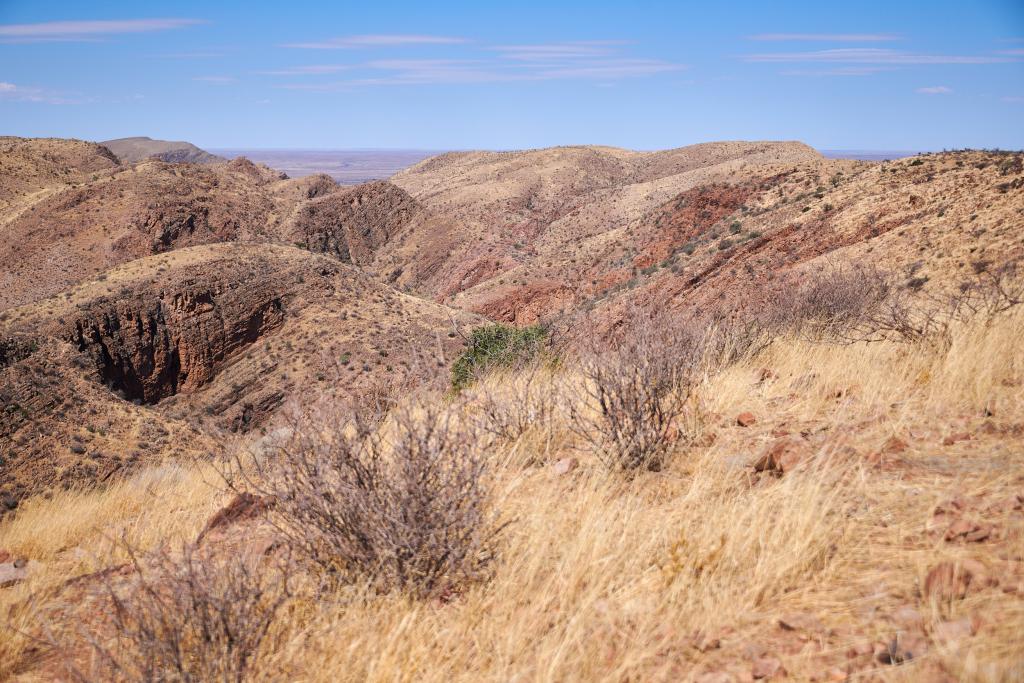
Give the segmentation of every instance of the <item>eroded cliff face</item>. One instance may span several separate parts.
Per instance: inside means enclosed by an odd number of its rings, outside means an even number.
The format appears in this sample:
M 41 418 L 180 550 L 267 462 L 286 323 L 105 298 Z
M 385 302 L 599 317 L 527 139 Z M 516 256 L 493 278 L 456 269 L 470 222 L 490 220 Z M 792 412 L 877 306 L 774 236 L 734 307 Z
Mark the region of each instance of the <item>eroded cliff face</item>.
M 476 318 L 404 295 L 336 259 L 295 248 L 262 244 L 216 244 L 180 249 L 124 264 L 59 296 L 0 313 L 0 469 L 16 495 L 84 481 L 96 482 L 175 453 L 179 444 L 192 454 L 217 452 L 224 431 L 245 432 L 268 424 L 284 403 L 325 397 L 340 401 L 358 400 L 366 394 L 400 390 L 439 374 L 461 350 L 463 341 L 451 332 L 453 317 L 463 328 L 477 323 Z
M 375 181 L 317 198 L 303 206 L 296 217 L 294 229 L 297 237 L 309 250 L 334 256 L 344 262 L 365 265 L 372 261 L 375 251 L 405 229 L 423 209 L 409 194 L 387 181 Z
M 284 317 L 281 297 L 254 282 L 242 292 L 237 288 L 218 291 L 206 285 L 170 294 L 145 294 L 138 299 L 97 304 L 86 309 L 76 322 L 69 339 L 78 349 L 91 357 L 103 382 L 129 399 L 151 404 L 183 391 L 190 391 L 209 382 L 224 363 L 241 350 L 282 324 Z
M 54 338 L 24 338 L 1 343 L 3 357 L 0 361 L 0 517 L 16 507 L 22 497 L 50 489 L 89 483 L 102 483 L 163 460 L 181 458 L 190 453 L 213 453 L 216 443 L 187 420 L 175 419 L 122 399 L 99 382 L 87 356 L 65 341 Z

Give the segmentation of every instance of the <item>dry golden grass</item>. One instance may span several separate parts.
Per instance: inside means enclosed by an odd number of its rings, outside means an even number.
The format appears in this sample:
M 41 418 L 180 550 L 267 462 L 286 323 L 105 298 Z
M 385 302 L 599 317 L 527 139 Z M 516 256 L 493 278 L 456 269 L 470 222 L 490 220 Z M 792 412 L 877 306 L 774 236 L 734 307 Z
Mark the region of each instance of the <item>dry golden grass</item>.
M 707 671 L 727 672 L 735 680 L 749 680 L 752 659 L 775 656 L 794 680 L 837 678 L 851 668 L 856 679 L 1014 681 L 1024 678 L 1024 520 L 1019 512 L 997 505 L 983 514 L 997 532 L 986 542 L 957 546 L 927 531 L 936 505 L 958 495 L 998 505 L 1020 492 L 1024 477 L 1024 454 L 1019 433 L 1007 428 L 1024 423 L 1024 315 L 1018 314 L 958 330 L 949 345 L 913 346 L 890 343 L 838 346 L 781 340 L 763 353 L 707 378 L 698 389 L 704 431 L 717 435 L 711 446 L 677 446 L 666 470 L 626 479 L 608 474 L 591 455 L 574 449 L 561 412 L 510 443 L 495 444 L 495 504 L 511 524 L 494 577 L 449 602 L 419 601 L 349 587 L 333 601 L 296 601 L 261 662 L 266 679 L 321 681 L 443 681 L 694 680 Z M 117 560 L 109 539 L 124 535 L 143 548 L 174 538 L 191 539 L 224 499 L 208 469 L 161 470 L 100 492 L 67 494 L 30 502 L 0 528 L 0 546 L 39 561 L 43 566 L 28 584 L 0 591 L 0 607 L 5 613 L 35 591 L 45 591 L 67 577 Z M 964 600 L 931 603 L 920 594 L 924 576 L 938 561 L 978 558 L 1001 584 L 971 591 Z M 805 433 L 815 455 L 807 465 L 778 478 L 753 476 L 747 466 L 771 439 L 772 428 Z M 926 652 L 900 667 L 878 663 L 871 650 L 902 630 L 891 616 L 906 605 L 921 612 Z M 6 630 L 0 634 L 0 678 L 33 663 L 22 656 L 25 642 Z M 933 634 L 938 623 L 973 617 L 978 632 L 948 643 Z M 868 458 L 893 434 L 909 442 L 908 449 L 880 468 Z M 547 465 L 522 465 L 576 454 L 581 467 L 559 477 Z M 516 397 L 514 375 L 485 379 L 490 395 Z M 736 413 L 753 411 L 759 422 L 749 429 L 735 426 Z M 33 616 L 25 606 L 13 610 L 15 625 L 26 628 Z M 565 377 L 542 379 L 565 402 Z M 973 439 L 944 447 L 942 437 L 965 430 Z M 812 624 L 794 632 L 780 628 L 778 619 Z M 78 548 L 98 554 L 96 561 L 81 560 Z M 760 382 L 761 368 L 775 376 Z

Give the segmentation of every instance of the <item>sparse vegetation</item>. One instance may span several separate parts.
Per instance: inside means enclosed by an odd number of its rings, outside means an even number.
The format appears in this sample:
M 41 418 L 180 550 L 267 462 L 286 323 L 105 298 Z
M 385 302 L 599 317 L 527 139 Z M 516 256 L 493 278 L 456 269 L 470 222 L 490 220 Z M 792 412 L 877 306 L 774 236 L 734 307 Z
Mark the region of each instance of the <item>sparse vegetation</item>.
M 110 613 L 110 623 L 97 625 L 108 632 L 96 632 L 97 623 L 61 624 L 62 633 L 51 643 L 63 654 L 66 673 L 75 680 L 176 681 L 220 681 L 235 683 L 258 679 L 258 665 L 270 631 L 290 596 L 286 569 L 279 567 L 250 568 L 243 557 L 233 556 L 217 561 L 199 557 L 196 547 L 187 544 L 176 553 L 164 548 L 142 555 L 128 548 L 132 572 L 125 580 L 116 574 L 106 578 L 94 599 Z M 82 646 L 92 651 L 92 657 L 80 655 Z
M 582 385 L 578 390 L 582 400 L 571 405 L 571 427 L 583 442 L 587 443 L 606 466 L 614 470 L 632 471 L 643 468 L 656 471 L 664 466 L 664 457 L 675 441 L 688 435 L 680 419 L 686 409 L 704 350 L 697 334 L 685 326 L 676 328 L 646 322 L 633 330 L 629 337 L 608 350 L 591 349 L 580 361 Z
M 0 296 L 0 463 L 0 559 L 0 679 L 177 680 L 767 680 L 784 675 L 793 680 L 1018 680 L 1024 618 L 1020 454 L 1024 282 L 1015 266 L 1023 154 L 961 151 L 876 164 L 828 159 L 789 144 L 737 161 L 734 143 L 725 164 L 691 162 L 719 155 L 715 145 L 650 155 L 594 148 L 444 155 L 389 181 L 342 189 L 327 181 L 278 181 L 251 164 L 197 172 L 156 162 L 83 172 L 60 160 L 62 181 L 30 200 L 14 185 L 13 248 L 0 251 L 14 282 Z M 165 250 L 94 276 L 63 269 L 65 254 L 80 254 L 84 271 L 117 254 Z M 338 249 L 314 254 L 288 247 L 309 229 L 318 239 L 336 230 Z M 550 327 L 479 324 L 484 320 L 552 320 Z M 190 240 L 227 240 L 185 249 L 172 232 Z M 128 238 L 105 216 L 130 217 Z
M 376 420 L 329 404 L 292 417 L 288 435 L 256 455 L 257 476 L 243 476 L 242 481 L 277 503 L 272 516 L 276 528 L 294 549 L 316 567 L 321 585 L 329 590 L 346 583 L 366 581 L 377 591 L 397 591 L 420 598 L 463 590 L 468 583 L 484 579 L 496 552 L 496 539 L 502 528 L 492 510 L 487 487 L 489 464 L 474 435 L 455 420 L 454 411 L 434 405 L 403 405 L 389 414 L 389 435 L 376 430 Z
M 482 373 L 491 368 L 500 367 L 511 367 L 531 361 L 542 351 L 549 331 L 541 325 L 519 328 L 501 324 L 492 324 L 476 328 L 470 333 L 469 346 L 453 364 L 451 386 L 457 392 L 468 386 Z

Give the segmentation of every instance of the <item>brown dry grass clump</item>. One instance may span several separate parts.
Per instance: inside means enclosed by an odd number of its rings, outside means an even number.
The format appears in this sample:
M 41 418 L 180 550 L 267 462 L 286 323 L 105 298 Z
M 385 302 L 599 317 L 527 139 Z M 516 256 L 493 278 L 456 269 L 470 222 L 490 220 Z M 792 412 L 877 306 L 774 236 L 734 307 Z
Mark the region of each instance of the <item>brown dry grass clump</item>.
M 1023 316 L 1018 309 L 954 326 L 944 344 L 894 342 L 831 344 L 786 336 L 692 382 L 695 439 L 678 441 L 664 453 L 662 470 L 625 477 L 610 473 L 570 420 L 591 407 L 571 388 L 594 380 L 570 364 L 557 371 L 492 375 L 467 394 L 461 421 L 478 424 L 480 402 L 518 401 L 525 381 L 533 393 L 547 386 L 560 408 L 541 411 L 530 428 L 505 432 L 487 453 L 493 476 L 485 500 L 507 526 L 487 581 L 467 584 L 463 592 L 413 600 L 403 591 L 381 591 L 370 582 L 345 583 L 315 600 L 300 599 L 276 618 L 274 647 L 261 656 L 252 679 L 411 681 L 697 680 L 706 673 L 722 673 L 730 681 L 784 669 L 795 680 L 858 678 L 1011 681 L 1024 677 L 1024 518 L 1019 497 L 1024 477 Z M 59 585 L 70 576 L 122 560 L 121 549 L 102 540 L 120 529 L 141 549 L 155 548 L 171 539 L 192 539 L 225 497 L 208 468 L 178 470 L 160 487 L 144 477 L 102 491 L 31 500 L 0 528 L 0 545 L 40 563 L 28 581 L 0 593 L 0 607 L 20 631 L 31 632 L 40 615 L 58 606 L 64 620 L 82 618 Z M 0 633 L 2 675 L 47 676 L 47 665 L 14 630 Z M 757 473 L 749 466 L 780 437 L 795 440 L 805 455 L 797 467 L 779 473 Z M 944 561 L 973 570 L 973 582 L 956 592 L 925 591 L 926 577 Z M 963 541 L 938 509 L 955 511 L 956 520 L 991 527 L 980 541 Z M 545 463 L 575 454 L 580 466 L 559 476 Z M 430 412 L 409 403 L 407 419 L 430 425 Z M 23 601 L 31 595 L 47 596 L 47 610 Z M 79 548 L 98 547 L 96 561 L 82 560 Z M 737 426 L 740 411 L 757 416 L 753 425 Z M 385 422 L 380 436 L 394 439 L 394 424 Z M 240 542 L 253 531 L 239 526 Z

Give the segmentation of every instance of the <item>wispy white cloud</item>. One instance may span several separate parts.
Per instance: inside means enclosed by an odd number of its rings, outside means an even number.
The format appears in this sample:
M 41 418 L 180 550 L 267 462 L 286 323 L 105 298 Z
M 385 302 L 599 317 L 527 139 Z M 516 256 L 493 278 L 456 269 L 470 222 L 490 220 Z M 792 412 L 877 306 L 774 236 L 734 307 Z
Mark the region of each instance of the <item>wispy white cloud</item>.
M 920 65 L 951 64 L 985 64 L 1010 62 L 1015 60 L 1007 56 L 949 55 L 931 55 L 910 53 L 888 49 L 874 48 L 840 48 L 813 51 L 751 54 L 743 56 L 744 61 L 777 63 L 794 62 L 813 62 L 863 64 Z
M 338 65 L 337 71 L 352 69 L 355 77 L 340 81 L 315 83 L 303 82 L 286 83 L 279 86 L 289 89 L 315 91 L 334 91 L 364 86 L 489 83 L 538 81 L 568 79 L 601 81 L 605 84 L 623 79 L 647 76 L 684 69 L 685 65 L 654 59 L 643 59 L 620 55 L 624 41 L 603 40 L 599 41 L 579 41 L 543 44 L 498 45 L 484 48 L 482 57 L 475 59 L 378 59 L 350 65 Z M 335 68 L 313 67 L 291 67 L 262 73 L 274 75 L 303 75 L 332 73 Z
M 500 53 L 503 58 L 530 62 L 560 59 L 572 59 L 591 58 L 611 55 L 616 51 L 614 46 L 626 44 L 621 41 L 576 41 L 572 42 L 547 44 L 509 45 L 496 46 L 489 49 Z
M 1005 96 L 1001 98 L 1001 101 L 1011 103 L 1024 103 L 1024 96 Z
M 286 76 L 332 74 L 351 69 L 353 65 L 333 64 L 327 64 L 325 65 L 306 65 L 281 68 L 281 69 L 256 72 L 263 75 Z
M 104 36 L 119 34 L 140 33 L 176 29 L 204 23 L 202 20 L 181 18 L 155 19 L 61 21 L 26 24 L 8 24 L 0 25 L 0 42 L 9 43 L 28 42 L 95 40 Z
M 445 84 L 462 84 L 494 82 L 516 80 L 515 74 L 499 72 L 481 67 L 478 62 L 467 60 L 408 60 L 378 60 L 359 65 L 360 70 L 372 74 L 363 77 L 328 83 L 295 83 L 285 84 L 281 87 L 294 90 L 327 91 L 345 90 L 363 86 L 379 86 Z
M 389 34 L 373 34 L 369 35 L 357 35 L 334 38 L 322 41 L 283 44 L 281 47 L 305 49 L 351 49 L 411 45 L 440 45 L 459 44 L 469 42 L 465 39 L 456 37 L 423 35 Z
M 790 76 L 827 77 L 837 76 L 842 77 L 860 77 L 873 75 L 880 72 L 888 71 L 892 71 L 895 67 L 885 66 L 838 66 L 840 67 L 821 69 L 794 69 L 780 72 L 781 75 Z
M 927 87 L 921 87 L 916 89 L 915 92 L 927 95 L 944 95 L 953 93 L 953 89 L 947 86 L 929 86 Z
M 1011 56 L 1024 56 L 1024 48 L 1013 48 L 1015 49 L 1004 50 L 1000 51 L 999 54 Z
M 31 86 L 22 86 L 7 82 L 0 82 L 0 101 L 8 101 L 53 104 L 76 104 L 88 101 L 84 99 L 69 97 L 53 91 Z
M 638 59 L 611 59 L 593 61 L 573 65 L 543 69 L 538 72 L 538 76 L 543 79 L 583 78 L 610 79 L 619 79 L 657 74 L 685 69 L 686 65 L 674 64 L 658 60 Z
M 219 75 L 207 75 L 205 76 L 201 76 L 193 77 L 192 81 L 203 82 L 218 85 L 224 85 L 233 83 L 237 81 L 236 77 Z
M 202 50 L 198 51 L 182 52 L 162 54 L 158 56 L 169 59 L 195 59 L 218 58 L 226 56 L 227 52 L 218 50 Z
M 764 33 L 748 36 L 748 40 L 761 41 L 770 41 L 793 42 L 801 41 L 810 42 L 882 42 L 899 40 L 901 35 L 886 33 Z

